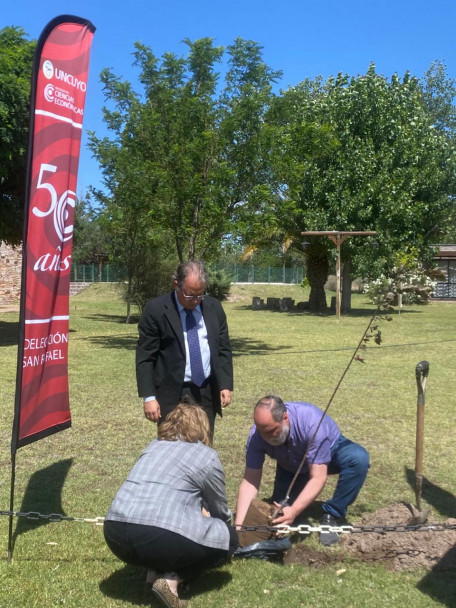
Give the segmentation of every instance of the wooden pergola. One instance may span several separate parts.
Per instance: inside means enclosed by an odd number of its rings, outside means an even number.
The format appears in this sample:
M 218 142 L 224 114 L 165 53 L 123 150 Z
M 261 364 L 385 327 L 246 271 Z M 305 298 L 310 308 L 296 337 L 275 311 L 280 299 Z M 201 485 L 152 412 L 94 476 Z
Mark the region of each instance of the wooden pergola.
M 336 275 L 336 314 L 339 319 L 340 317 L 340 308 L 341 300 L 340 296 L 341 290 L 341 260 L 340 247 L 345 240 L 351 236 L 372 236 L 377 235 L 377 231 L 305 231 L 300 233 L 305 236 L 328 236 L 336 246 L 337 250 Z

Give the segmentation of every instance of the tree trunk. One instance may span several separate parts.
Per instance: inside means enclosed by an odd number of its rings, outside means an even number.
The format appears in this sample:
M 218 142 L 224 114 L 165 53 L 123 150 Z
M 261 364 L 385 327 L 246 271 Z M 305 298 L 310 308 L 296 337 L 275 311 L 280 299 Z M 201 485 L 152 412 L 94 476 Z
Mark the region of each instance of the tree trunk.
M 326 296 L 324 286 L 328 278 L 329 268 L 328 253 L 326 248 L 318 241 L 313 243 L 305 250 L 306 264 L 306 275 L 310 285 L 309 308 L 309 312 L 325 312 L 327 308 Z
M 126 300 L 127 306 L 126 324 L 130 324 L 131 308 L 131 302 L 132 282 L 132 277 L 130 274 L 128 277 L 127 296 Z
M 341 311 L 342 314 L 347 314 L 351 312 L 351 292 L 352 278 L 351 273 L 352 265 L 350 259 L 346 259 L 343 264 L 342 277 Z
M 177 255 L 178 253 L 179 264 L 181 264 L 184 262 L 182 248 L 180 240 L 176 232 L 175 235 L 175 240 Z

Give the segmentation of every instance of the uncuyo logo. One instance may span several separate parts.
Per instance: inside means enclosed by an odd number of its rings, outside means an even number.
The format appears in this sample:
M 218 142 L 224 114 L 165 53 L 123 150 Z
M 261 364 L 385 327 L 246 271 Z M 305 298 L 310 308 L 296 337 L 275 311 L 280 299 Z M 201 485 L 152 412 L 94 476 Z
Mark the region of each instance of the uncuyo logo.
M 47 84 L 44 90 L 44 95 L 46 100 L 51 103 L 54 101 L 54 92 L 55 88 L 54 85 L 49 83 L 50 84 Z
M 42 67 L 43 73 L 45 77 L 49 80 L 53 78 L 54 72 L 54 67 L 51 61 L 49 60 L 45 60 Z

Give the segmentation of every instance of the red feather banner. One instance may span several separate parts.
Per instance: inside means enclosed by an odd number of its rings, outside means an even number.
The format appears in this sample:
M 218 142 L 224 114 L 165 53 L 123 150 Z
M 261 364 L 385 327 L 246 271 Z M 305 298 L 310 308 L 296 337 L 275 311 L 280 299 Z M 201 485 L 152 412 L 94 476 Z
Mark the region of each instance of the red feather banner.
M 20 327 L 16 389 L 15 416 L 13 425 L 12 454 L 18 448 L 71 426 L 71 416 L 69 407 L 68 370 L 69 296 L 74 210 L 75 206 L 77 178 L 91 44 L 95 28 L 89 21 L 76 17 L 64 15 L 52 20 L 44 30 L 37 44 L 32 86 L 29 158 L 25 210 Z

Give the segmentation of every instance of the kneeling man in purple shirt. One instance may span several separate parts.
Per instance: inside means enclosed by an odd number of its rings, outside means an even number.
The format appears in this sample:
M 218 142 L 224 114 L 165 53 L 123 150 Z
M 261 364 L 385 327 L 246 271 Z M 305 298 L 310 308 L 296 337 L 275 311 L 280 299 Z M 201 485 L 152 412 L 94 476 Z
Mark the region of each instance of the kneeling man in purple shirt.
M 329 526 L 339 525 L 346 515 L 348 506 L 354 502 L 365 480 L 369 466 L 369 455 L 363 447 L 344 437 L 333 419 L 327 415 L 322 418 L 323 412 L 313 404 L 305 402 L 284 402 L 277 395 L 268 395 L 257 403 L 254 410 L 254 424 L 250 431 L 246 447 L 246 467 L 239 489 L 235 522 L 236 526 L 242 525 L 251 502 L 257 496 L 261 482 L 263 465 L 266 455 L 277 461 L 276 474 L 272 499 L 281 510 L 272 525 L 291 525 L 298 515 L 311 505 L 323 490 L 328 475 L 335 474 L 339 476 L 333 497 L 322 504 L 323 514 L 319 523 Z M 338 542 L 338 534 L 330 531 L 320 532 L 320 542 L 327 546 Z M 282 505 L 291 482 L 308 449 L 307 456 L 303 467 L 295 481 L 287 503 Z

